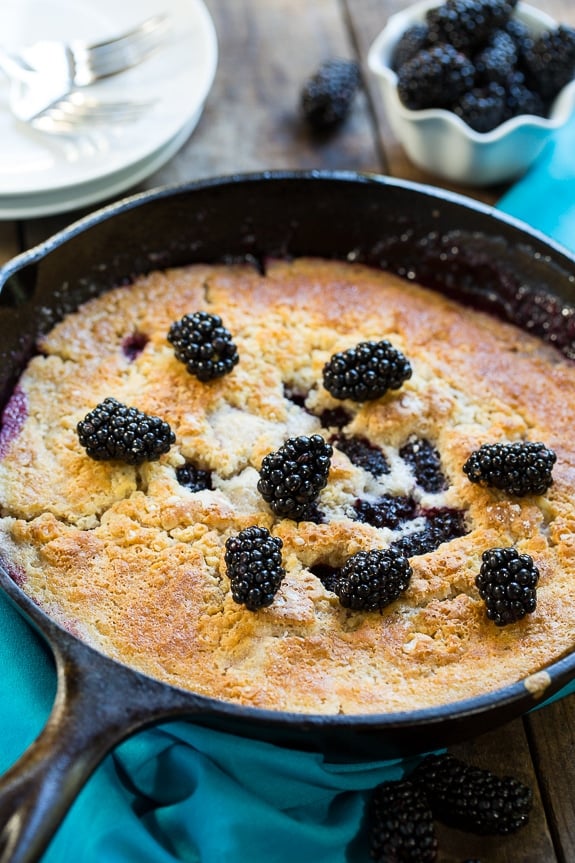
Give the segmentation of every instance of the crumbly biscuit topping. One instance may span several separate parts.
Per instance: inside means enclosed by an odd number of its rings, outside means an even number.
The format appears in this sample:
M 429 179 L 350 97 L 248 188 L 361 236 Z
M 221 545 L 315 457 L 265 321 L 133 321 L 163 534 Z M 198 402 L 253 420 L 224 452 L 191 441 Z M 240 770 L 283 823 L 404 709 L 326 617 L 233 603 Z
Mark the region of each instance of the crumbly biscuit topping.
M 397 277 L 355 264 L 302 259 L 270 262 L 264 276 L 247 265 L 196 265 L 150 274 L 87 303 L 50 331 L 19 381 L 0 435 L 0 556 L 16 580 L 55 619 L 102 652 L 166 682 L 221 699 L 272 709 L 331 714 L 405 711 L 454 701 L 490 691 L 534 673 L 575 644 L 575 597 L 569 588 L 575 573 L 575 446 L 571 432 L 575 387 L 575 365 L 531 335 Z M 169 423 L 176 440 L 157 460 L 134 465 L 91 459 L 78 441 L 77 423 L 108 397 Z M 303 521 L 276 515 L 258 490 L 263 460 L 289 439 L 316 435 L 334 447 L 328 477 Z M 412 372 L 399 388 L 366 402 L 335 398 L 323 385 L 321 372 L 332 356 L 364 342 L 387 340 L 409 360 Z M 544 494 L 519 497 L 468 479 L 462 467 L 483 444 L 542 440 L 556 455 L 552 483 Z M 534 560 L 539 572 L 536 610 L 506 627 L 497 627 L 488 618 L 475 581 L 484 550 L 511 546 Z M 283 577 L 271 604 L 252 610 L 234 601 L 225 562 L 226 541 L 254 525 L 281 540 Z M 412 571 L 407 588 L 384 608 L 368 611 L 343 607 L 333 589 L 336 574 L 354 554 L 393 547 L 407 556 Z M 173 322 L 201 310 L 222 317 L 241 358 L 227 375 L 202 383 L 176 357 L 167 336 Z

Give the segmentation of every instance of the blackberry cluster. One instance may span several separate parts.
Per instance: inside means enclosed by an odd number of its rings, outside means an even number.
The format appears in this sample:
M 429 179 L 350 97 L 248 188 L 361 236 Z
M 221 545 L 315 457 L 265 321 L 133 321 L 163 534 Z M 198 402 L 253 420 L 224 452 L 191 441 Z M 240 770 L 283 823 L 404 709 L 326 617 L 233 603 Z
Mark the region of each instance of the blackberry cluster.
M 297 520 L 306 520 L 319 493 L 326 486 L 333 450 L 331 444 L 327 443 L 322 436 L 317 435 L 289 438 L 280 449 L 265 456 L 262 462 L 257 489 L 276 515 Z
M 339 435 L 334 440 L 334 444 L 336 448 L 348 456 L 349 460 L 355 465 L 364 469 L 376 477 L 390 473 L 390 466 L 383 452 L 377 447 L 372 445 L 368 440 L 356 436 L 348 437 L 344 435 Z
M 350 113 L 354 99 L 360 85 L 360 70 L 357 61 L 338 58 L 333 58 L 322 63 L 315 73 L 305 83 L 300 94 L 301 108 L 304 119 L 315 132 L 328 131 L 341 124 Z
M 390 389 L 397 389 L 412 375 L 412 368 L 406 357 L 387 340 L 361 342 L 356 346 L 345 351 L 334 354 L 323 368 L 323 385 L 337 399 L 350 399 L 360 403 L 381 397 Z
M 389 863 L 389 861 L 402 861 L 402 863 L 436 863 L 438 844 L 432 812 L 426 797 L 418 785 L 408 778 L 400 781 L 388 781 L 377 786 L 372 795 L 369 812 L 369 854 L 376 863 Z
M 280 538 L 272 536 L 266 528 L 251 526 L 226 540 L 224 557 L 231 586 L 232 597 L 236 603 L 245 605 L 247 609 L 253 611 L 271 605 L 285 575 L 285 571 L 282 565 L 281 549 L 283 544 Z
M 230 332 L 222 325 L 221 317 L 205 312 L 197 312 L 183 317 L 171 325 L 167 337 L 169 342 L 173 345 L 176 358 L 186 366 L 188 372 L 204 382 L 229 374 L 240 359 Z
M 480 571 L 476 578 L 476 585 L 482 599 L 486 602 L 487 616 L 499 627 L 519 620 L 535 610 L 537 601 L 536 588 L 539 578 L 539 571 L 530 555 L 521 554 L 513 547 L 489 549 L 483 553 Z
M 354 554 L 347 560 L 335 578 L 333 588 L 343 607 L 355 610 L 373 611 L 382 609 L 399 597 L 408 586 L 412 575 L 412 569 L 406 557 L 393 547 L 383 550 L 360 551 Z
M 561 25 L 555 30 L 544 32 L 538 39 L 534 40 L 525 53 L 524 60 L 526 75 L 527 79 L 540 94 L 544 100 L 552 100 L 559 91 L 572 79 L 575 72 L 575 29 Z
M 423 22 L 407 29 L 398 42 L 392 56 L 392 67 L 398 75 L 398 95 L 403 104 L 410 109 L 443 108 L 453 112 L 478 132 L 488 132 L 512 117 L 524 114 L 548 116 L 553 101 L 559 92 L 575 75 L 575 28 L 560 25 L 537 36 L 531 33 L 525 24 L 514 16 L 515 0 L 447 0 L 442 4 L 429 10 Z
M 400 100 L 408 108 L 414 110 L 430 107 L 448 108 L 457 103 L 458 99 L 471 89 L 475 80 L 475 70 L 472 62 L 452 45 L 444 43 L 439 44 L 423 49 L 399 69 L 398 74 L 397 87 Z
M 556 453 L 540 442 L 518 442 L 509 443 L 484 444 L 470 455 L 463 466 L 463 471 L 471 482 L 483 484 L 502 490 L 514 496 L 537 495 L 544 494 L 552 483 L 552 470 L 556 460 Z
M 487 43 L 490 37 L 506 24 L 511 17 L 516 0 L 447 0 L 444 4 L 429 10 L 427 17 L 429 40 L 432 44 L 451 44 L 460 51 L 470 53 Z
M 410 775 L 410 780 L 419 786 L 426 795 L 435 818 L 452 827 L 481 835 L 509 835 L 527 824 L 532 806 L 532 791 L 516 778 L 508 776 L 500 777 L 488 770 L 470 765 L 449 753 L 427 756 Z
M 119 460 L 134 466 L 144 462 L 157 460 L 161 455 L 168 452 L 175 439 L 175 435 L 167 422 L 156 416 L 147 414 L 133 407 L 126 406 L 114 398 L 108 397 L 85 416 L 77 425 L 77 432 L 80 444 L 86 449 L 88 455 L 95 460 Z

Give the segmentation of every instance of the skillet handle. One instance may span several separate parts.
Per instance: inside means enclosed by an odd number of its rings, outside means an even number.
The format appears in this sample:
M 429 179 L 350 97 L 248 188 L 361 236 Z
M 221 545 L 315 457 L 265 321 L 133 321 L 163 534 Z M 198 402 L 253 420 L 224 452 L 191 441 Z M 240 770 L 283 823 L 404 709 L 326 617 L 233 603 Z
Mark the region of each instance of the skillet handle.
M 193 714 L 189 698 L 107 658 L 61 632 L 58 644 L 53 643 L 58 675 L 57 693 L 51 714 L 42 732 L 20 758 L 0 779 L 0 863 L 36 863 L 42 856 L 77 795 L 97 766 L 116 745 L 136 731 L 170 717 Z

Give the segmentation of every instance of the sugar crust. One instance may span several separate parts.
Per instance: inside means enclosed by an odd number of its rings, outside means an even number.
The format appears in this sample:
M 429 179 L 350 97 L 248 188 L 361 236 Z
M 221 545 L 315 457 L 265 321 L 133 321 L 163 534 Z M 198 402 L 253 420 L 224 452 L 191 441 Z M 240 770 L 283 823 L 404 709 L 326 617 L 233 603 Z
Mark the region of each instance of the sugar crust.
M 532 675 L 575 645 L 575 439 L 572 433 L 572 407 L 575 403 L 575 366 L 533 336 L 395 276 L 355 264 L 303 259 L 270 262 L 264 277 L 247 265 L 199 265 L 152 273 L 89 302 L 63 320 L 44 339 L 17 386 L 28 411 L 13 439 L 2 442 L 0 465 L 0 554 L 17 574 L 25 591 L 65 627 L 104 653 L 168 683 L 222 699 L 263 708 L 326 714 L 387 713 L 440 705 L 487 692 Z M 292 435 L 335 432 L 321 427 L 319 413 L 340 404 L 321 385 L 321 369 L 332 353 L 368 339 L 387 338 L 410 359 L 414 375 L 399 389 L 370 404 L 344 403 L 353 420 L 345 430 L 380 445 L 393 469 L 377 481 L 336 449 L 328 482 L 318 501 L 329 520 L 324 524 L 276 519 L 255 488 L 262 458 Z M 354 551 L 388 546 L 393 533 L 351 520 L 348 506 L 358 496 L 384 492 L 417 494 L 424 505 L 465 509 L 469 533 L 412 559 L 413 578 L 405 594 L 380 614 L 348 611 L 309 569 L 319 564 L 338 566 Z M 138 467 L 90 460 L 77 441 L 76 423 L 107 395 L 161 417 L 176 431 L 176 444 L 158 461 Z M 518 499 L 469 483 L 460 467 L 481 443 L 516 439 L 541 440 L 557 452 L 553 484 L 545 496 Z M 286 577 L 272 606 L 253 613 L 233 602 L 223 560 L 225 538 L 252 523 L 265 526 L 283 539 Z M 511 544 L 534 558 L 541 572 L 536 613 L 500 629 L 488 620 L 474 583 L 483 549 Z M 240 361 L 230 376 L 202 385 L 176 360 L 165 336 L 172 321 L 197 309 L 220 313 L 238 346 Z M 420 491 L 396 452 L 412 433 L 430 440 L 440 452 L 449 488 L 434 495 Z M 192 493 L 178 484 L 174 470 L 187 460 L 213 472 L 214 489 Z M 121 346 L 136 333 L 148 338 L 142 351 L 131 360 Z M 306 395 L 306 410 L 285 396 L 286 390 Z

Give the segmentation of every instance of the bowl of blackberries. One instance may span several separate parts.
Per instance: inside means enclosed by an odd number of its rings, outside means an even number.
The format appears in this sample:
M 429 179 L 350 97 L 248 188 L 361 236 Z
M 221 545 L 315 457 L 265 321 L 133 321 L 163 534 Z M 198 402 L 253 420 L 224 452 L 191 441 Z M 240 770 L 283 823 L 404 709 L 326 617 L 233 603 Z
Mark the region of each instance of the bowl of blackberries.
M 557 130 L 568 122 L 575 108 L 575 29 L 556 21 L 540 9 L 516 0 L 422 0 L 391 16 L 369 50 L 368 66 L 381 82 L 384 104 L 391 128 L 413 163 L 442 179 L 473 186 L 485 186 L 512 181 L 526 172 Z

